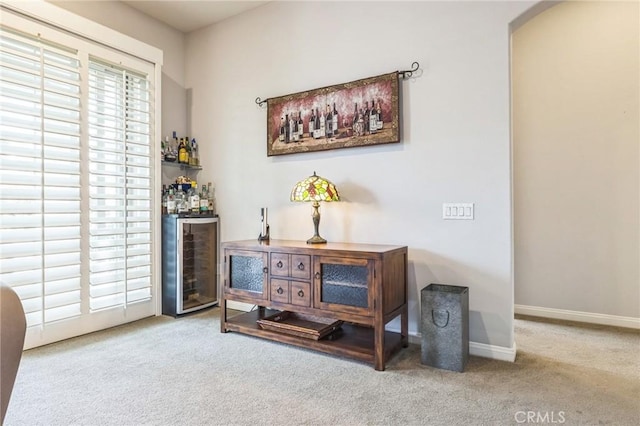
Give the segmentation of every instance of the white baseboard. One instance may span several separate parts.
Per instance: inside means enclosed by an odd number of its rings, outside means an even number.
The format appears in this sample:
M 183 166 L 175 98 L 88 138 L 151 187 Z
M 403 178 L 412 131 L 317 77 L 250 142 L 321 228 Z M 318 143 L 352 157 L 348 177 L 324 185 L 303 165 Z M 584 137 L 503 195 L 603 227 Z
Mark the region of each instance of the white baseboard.
M 629 317 L 566 310 L 551 308 L 547 308 L 532 306 L 520 305 L 516 304 L 514 307 L 516 314 L 546 318 L 564 320 L 621 327 L 636 329 L 640 329 L 640 318 Z
M 227 303 L 227 308 L 230 309 L 244 312 L 248 312 L 252 310 L 252 309 L 255 305 L 246 303 L 228 300 Z
M 515 341 L 511 348 L 474 342 L 469 342 L 469 351 L 470 355 L 510 362 L 515 362 L 516 356 L 516 346 Z
M 516 349 L 515 342 L 512 348 L 486 344 L 469 341 L 469 354 L 475 356 L 509 362 L 514 362 L 516 357 Z M 409 342 L 411 343 L 420 345 L 422 341 L 421 333 L 409 333 Z M 399 329 L 391 328 L 387 330 L 399 333 Z

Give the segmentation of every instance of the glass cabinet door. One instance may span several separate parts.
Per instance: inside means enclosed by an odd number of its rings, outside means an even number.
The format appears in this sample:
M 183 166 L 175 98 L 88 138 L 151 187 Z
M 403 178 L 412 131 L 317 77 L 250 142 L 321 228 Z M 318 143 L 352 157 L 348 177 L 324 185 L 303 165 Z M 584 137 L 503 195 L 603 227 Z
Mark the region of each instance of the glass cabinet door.
M 217 222 L 205 219 L 178 219 L 180 236 L 179 240 L 181 244 L 179 248 L 182 267 L 179 277 L 181 284 L 181 291 L 178 296 L 178 313 L 188 312 L 197 308 L 217 302 L 217 267 L 216 263 L 217 255 Z
M 368 315 L 372 312 L 373 304 L 373 293 L 372 289 L 373 279 L 374 261 L 366 259 L 347 259 L 317 256 L 314 262 L 314 269 L 315 293 L 314 304 L 316 308 L 333 310 L 364 315 Z
M 238 250 L 226 250 L 225 257 L 228 279 L 225 283 L 225 291 L 231 294 L 260 299 L 267 299 L 267 260 L 268 254 L 266 253 Z

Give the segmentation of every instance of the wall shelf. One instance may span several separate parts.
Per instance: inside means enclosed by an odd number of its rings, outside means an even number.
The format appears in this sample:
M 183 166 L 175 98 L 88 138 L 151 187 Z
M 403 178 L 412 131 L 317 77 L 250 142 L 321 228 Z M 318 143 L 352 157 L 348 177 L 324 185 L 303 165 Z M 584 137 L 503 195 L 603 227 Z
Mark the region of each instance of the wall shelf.
M 177 162 L 161 161 L 162 166 L 167 166 L 172 167 L 179 168 L 182 170 L 202 170 L 202 166 L 198 165 L 198 166 L 181 163 Z

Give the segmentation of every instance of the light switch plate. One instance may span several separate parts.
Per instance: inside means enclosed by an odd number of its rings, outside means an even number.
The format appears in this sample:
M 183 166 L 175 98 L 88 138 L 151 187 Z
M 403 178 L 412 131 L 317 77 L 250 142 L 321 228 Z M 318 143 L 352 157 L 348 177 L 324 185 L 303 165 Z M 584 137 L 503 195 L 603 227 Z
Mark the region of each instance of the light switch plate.
M 442 214 L 444 219 L 449 220 L 474 220 L 474 203 L 443 203 L 443 210 Z

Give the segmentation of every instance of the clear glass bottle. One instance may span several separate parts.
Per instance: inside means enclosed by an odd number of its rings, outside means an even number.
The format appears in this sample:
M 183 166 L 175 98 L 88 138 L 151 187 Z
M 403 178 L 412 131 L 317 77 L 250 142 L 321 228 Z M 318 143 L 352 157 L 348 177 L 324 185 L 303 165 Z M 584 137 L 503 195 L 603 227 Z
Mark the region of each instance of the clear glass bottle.
M 207 185 L 203 185 L 199 196 L 200 200 L 200 215 L 204 215 L 208 214 L 208 192 Z
M 211 214 L 215 214 L 216 209 L 215 202 L 215 188 L 210 181 L 207 186 L 208 190 L 208 213 Z
M 167 214 L 175 214 L 176 212 L 176 202 L 173 187 L 169 187 L 168 193 L 167 196 Z
M 194 166 L 198 166 L 199 164 L 199 157 L 198 146 L 196 141 L 194 137 L 191 141 L 191 147 L 190 164 Z
M 188 211 L 188 207 L 186 195 L 182 188 L 182 184 L 179 184 L 176 191 L 175 196 L 176 209 L 176 213 L 180 214 L 185 213 Z
M 192 181 L 191 187 L 188 191 L 189 211 L 193 214 L 199 214 L 200 208 L 200 200 L 196 182 Z

